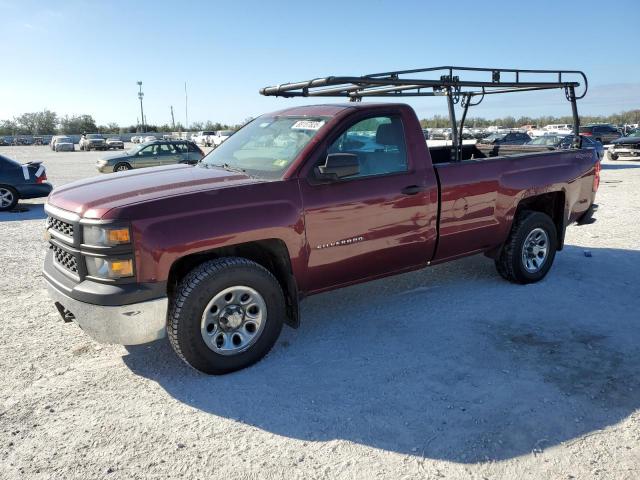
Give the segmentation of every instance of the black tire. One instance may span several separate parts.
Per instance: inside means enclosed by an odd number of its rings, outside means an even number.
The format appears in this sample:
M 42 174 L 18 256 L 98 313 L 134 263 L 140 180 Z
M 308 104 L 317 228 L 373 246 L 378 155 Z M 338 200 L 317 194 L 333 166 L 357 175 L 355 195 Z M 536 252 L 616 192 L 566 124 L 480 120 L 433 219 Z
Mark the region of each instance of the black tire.
M 503 247 L 499 258 L 495 260 L 496 269 L 502 277 L 511 282 L 521 284 L 535 283 L 544 278 L 553 264 L 558 244 L 556 226 L 548 215 L 540 212 L 522 211 L 515 220 L 509 237 Z M 537 229 L 543 229 L 546 233 L 548 245 L 546 258 L 539 270 L 532 272 L 527 270 L 523 257 L 524 243 L 530 233 Z
M 167 329 L 170 342 L 177 355 L 190 366 L 206 374 L 225 374 L 245 368 L 257 362 L 267 354 L 275 343 L 280 333 L 286 313 L 284 296 L 280 285 L 274 276 L 265 268 L 250 260 L 237 257 L 226 257 L 206 262 L 194 269 L 182 279 L 172 299 L 169 311 Z M 260 334 L 248 348 L 238 353 L 227 355 L 217 353 L 205 343 L 201 329 L 202 316 L 211 299 L 224 290 L 239 285 L 248 287 L 259 293 L 264 300 L 266 307 L 265 324 Z
M 121 162 L 121 163 L 116 164 L 113 169 L 114 172 L 123 171 L 127 171 L 132 169 L 131 165 L 129 163 L 125 162 Z
M 124 145 L 123 145 L 119 147 L 119 149 L 124 150 Z
M 608 151 L 608 156 L 610 160 L 614 161 L 618 160 L 619 156 L 616 154 L 609 152 Z
M 15 208 L 19 200 L 19 195 L 17 191 L 13 187 L 6 185 L 0 185 L 0 194 L 3 198 L 0 198 L 0 211 L 9 211 Z M 10 196 L 10 199 L 6 198 Z M 5 203 L 6 200 L 9 203 Z

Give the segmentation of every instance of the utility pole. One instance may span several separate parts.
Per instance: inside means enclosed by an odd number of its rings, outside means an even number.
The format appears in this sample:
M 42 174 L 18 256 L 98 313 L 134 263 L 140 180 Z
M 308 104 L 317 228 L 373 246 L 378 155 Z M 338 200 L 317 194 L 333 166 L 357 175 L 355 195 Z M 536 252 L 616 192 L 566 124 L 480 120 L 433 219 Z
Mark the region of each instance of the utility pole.
M 138 81 L 137 83 L 139 87 L 138 97 L 140 101 L 141 116 L 142 122 L 141 128 L 142 132 L 140 133 L 144 133 L 145 129 L 145 119 L 143 109 L 143 100 L 144 94 L 142 91 L 142 81 Z
M 170 106 L 172 122 L 172 128 L 175 132 L 175 122 L 174 115 L 173 106 Z
M 185 127 L 185 131 L 188 131 L 189 129 L 188 114 L 188 105 L 187 86 L 187 82 L 185 81 Z

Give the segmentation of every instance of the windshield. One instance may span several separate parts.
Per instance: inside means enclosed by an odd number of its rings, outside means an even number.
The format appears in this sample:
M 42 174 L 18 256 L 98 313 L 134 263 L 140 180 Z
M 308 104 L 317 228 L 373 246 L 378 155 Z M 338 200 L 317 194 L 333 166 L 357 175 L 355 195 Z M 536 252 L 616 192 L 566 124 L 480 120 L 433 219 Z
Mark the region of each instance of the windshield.
M 507 134 L 501 134 L 495 133 L 481 139 L 484 141 L 489 142 L 490 142 L 503 139 L 506 135 Z
M 129 149 L 126 150 L 127 154 L 132 155 L 134 155 L 143 148 L 147 146 L 143 144 L 139 144 L 135 146 L 134 146 Z
M 56 141 L 57 142 L 71 142 L 71 138 L 70 137 L 66 137 L 62 136 L 64 137 L 58 137 Z
M 219 136 L 231 136 L 233 132 L 232 130 L 224 130 L 219 132 Z
M 553 136 L 544 136 L 536 138 L 528 142 L 528 144 L 533 145 L 550 145 L 552 146 L 557 144 L 559 139 L 559 137 L 555 136 L 551 135 Z
M 631 131 L 627 134 L 627 137 L 640 137 L 640 129 L 635 129 Z
M 93 139 L 101 139 L 103 138 L 102 135 L 98 134 L 90 134 L 86 135 L 86 138 Z
M 244 171 L 250 175 L 270 179 L 280 178 L 285 169 L 291 164 L 298 154 L 309 142 L 326 122 L 328 117 L 263 116 L 254 120 L 232 135 L 224 142 L 205 157 L 199 165 L 205 167 L 221 167 L 229 169 Z

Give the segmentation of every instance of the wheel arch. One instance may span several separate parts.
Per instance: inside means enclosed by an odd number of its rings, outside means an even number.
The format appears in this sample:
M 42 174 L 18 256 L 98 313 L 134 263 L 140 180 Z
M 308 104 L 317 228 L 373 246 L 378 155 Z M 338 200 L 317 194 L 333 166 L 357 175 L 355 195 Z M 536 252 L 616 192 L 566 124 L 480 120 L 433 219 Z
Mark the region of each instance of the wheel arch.
M 299 297 L 297 283 L 292 271 L 290 255 L 285 242 L 280 239 L 267 239 L 232 245 L 186 255 L 176 260 L 170 267 L 167 285 L 167 294 L 171 299 L 180 280 L 190 271 L 205 262 L 213 259 L 225 257 L 242 257 L 253 261 L 270 271 L 277 279 L 284 293 L 287 313 L 286 323 L 293 328 L 297 328 L 300 322 L 299 309 Z
M 519 202 L 514 215 L 514 221 L 524 210 L 539 212 L 547 214 L 555 224 L 557 232 L 557 251 L 563 250 L 567 222 L 566 209 L 566 196 L 564 191 L 559 191 L 549 192 L 524 198 Z

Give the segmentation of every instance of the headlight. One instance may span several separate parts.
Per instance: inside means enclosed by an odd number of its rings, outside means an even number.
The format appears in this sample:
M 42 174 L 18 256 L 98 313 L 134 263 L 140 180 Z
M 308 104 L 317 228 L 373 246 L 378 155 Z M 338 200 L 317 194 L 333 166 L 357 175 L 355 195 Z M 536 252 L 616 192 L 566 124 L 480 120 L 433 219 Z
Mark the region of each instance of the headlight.
M 118 279 L 133 276 L 133 260 L 130 258 L 115 258 L 93 257 L 86 256 L 86 262 L 87 270 L 89 275 L 95 277 L 107 279 Z
M 96 246 L 114 246 L 131 243 L 131 236 L 129 227 L 120 227 L 89 225 L 85 225 L 83 228 L 83 243 L 87 245 Z

